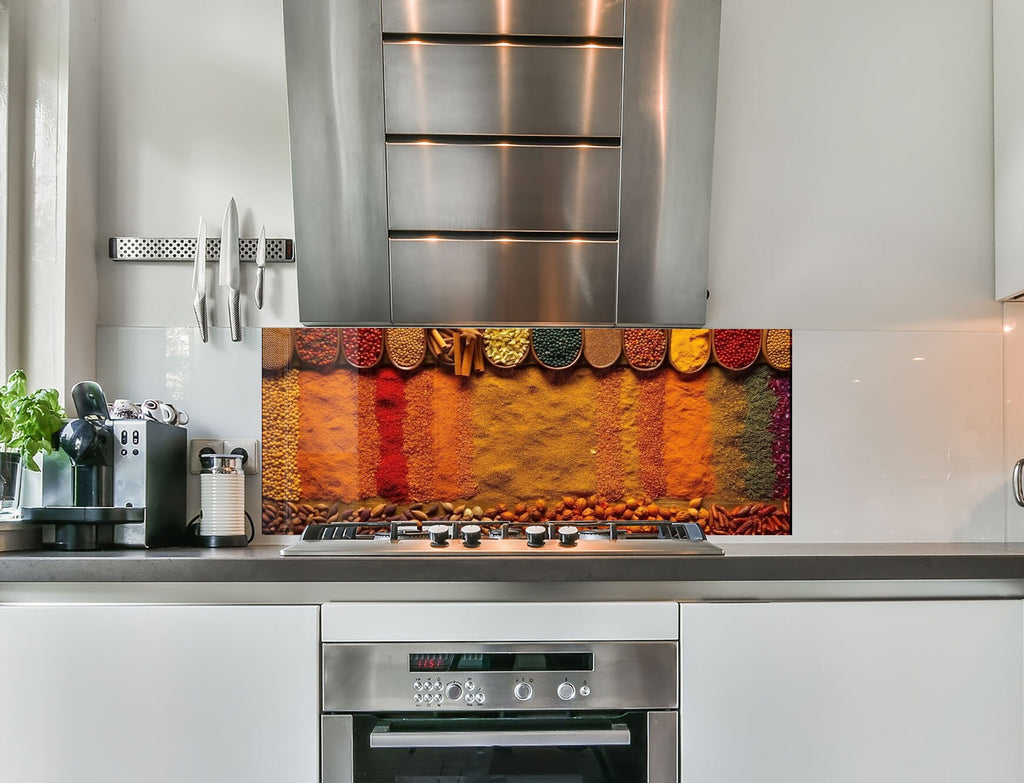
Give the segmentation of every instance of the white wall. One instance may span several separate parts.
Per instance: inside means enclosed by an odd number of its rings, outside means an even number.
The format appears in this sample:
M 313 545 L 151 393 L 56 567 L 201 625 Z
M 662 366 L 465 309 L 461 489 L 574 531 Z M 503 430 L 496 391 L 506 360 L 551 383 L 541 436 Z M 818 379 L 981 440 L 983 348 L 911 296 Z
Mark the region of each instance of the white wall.
M 1003 438 L 1001 309 L 993 299 L 992 20 L 989 3 L 962 0 L 724 0 L 712 223 L 709 326 L 793 327 L 794 334 L 794 517 L 797 541 L 1003 540 L 1006 526 Z M 113 235 L 186 236 L 203 214 L 216 236 L 225 201 L 233 194 L 241 208 L 243 236 L 266 224 L 269 235 L 292 236 L 281 8 L 279 0 L 102 0 L 99 238 Z M 101 325 L 115 327 L 191 325 L 190 268 L 109 262 L 100 258 Z M 295 270 L 277 268 L 269 275 L 269 307 L 259 314 L 245 302 L 247 325 L 296 325 Z M 224 305 L 219 301 L 214 323 L 224 324 Z

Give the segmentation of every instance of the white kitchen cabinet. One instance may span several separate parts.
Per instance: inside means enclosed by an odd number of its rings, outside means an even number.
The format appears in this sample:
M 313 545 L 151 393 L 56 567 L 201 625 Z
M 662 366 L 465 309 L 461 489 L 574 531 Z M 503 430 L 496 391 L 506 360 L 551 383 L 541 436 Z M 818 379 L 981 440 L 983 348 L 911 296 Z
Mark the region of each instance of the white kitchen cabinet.
M 995 290 L 996 299 L 1008 299 L 1024 292 L 1024 222 L 1020 219 L 1024 208 L 1024 4 L 1017 0 L 993 0 L 993 71 Z
M 318 607 L 278 606 L 61 605 L 63 606 L 0 606 L 0 780 L 22 783 L 225 783 L 229 781 L 316 783 L 319 763 Z
M 1024 777 L 1024 681 L 1024 616 L 1021 601 L 982 601 L 781 603 L 682 605 L 681 610 L 681 683 L 682 783 L 914 783 L 920 782 L 1019 783 Z

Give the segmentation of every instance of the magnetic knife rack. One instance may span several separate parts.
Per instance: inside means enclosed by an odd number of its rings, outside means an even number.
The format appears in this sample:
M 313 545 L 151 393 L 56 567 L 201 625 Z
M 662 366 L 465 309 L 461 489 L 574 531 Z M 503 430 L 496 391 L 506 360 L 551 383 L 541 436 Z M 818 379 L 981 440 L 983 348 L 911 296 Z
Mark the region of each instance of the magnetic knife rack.
M 175 238 L 110 237 L 108 249 L 109 257 L 112 261 L 173 262 L 193 262 L 195 258 L 197 241 L 195 237 Z M 266 263 L 294 263 L 294 240 L 285 238 L 266 238 Z M 240 238 L 240 262 L 255 262 L 258 238 Z M 215 263 L 219 261 L 221 238 L 211 238 L 206 239 L 206 261 Z

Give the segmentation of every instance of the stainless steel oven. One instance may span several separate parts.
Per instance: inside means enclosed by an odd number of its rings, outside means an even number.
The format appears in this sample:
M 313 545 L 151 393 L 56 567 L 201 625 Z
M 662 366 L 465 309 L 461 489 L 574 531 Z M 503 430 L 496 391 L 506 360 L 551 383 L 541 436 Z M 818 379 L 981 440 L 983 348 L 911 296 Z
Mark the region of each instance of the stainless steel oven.
M 673 641 L 644 641 L 475 644 L 433 642 L 417 643 L 327 643 L 323 649 L 322 780 L 331 783 L 677 783 L 679 736 L 677 683 L 678 645 Z

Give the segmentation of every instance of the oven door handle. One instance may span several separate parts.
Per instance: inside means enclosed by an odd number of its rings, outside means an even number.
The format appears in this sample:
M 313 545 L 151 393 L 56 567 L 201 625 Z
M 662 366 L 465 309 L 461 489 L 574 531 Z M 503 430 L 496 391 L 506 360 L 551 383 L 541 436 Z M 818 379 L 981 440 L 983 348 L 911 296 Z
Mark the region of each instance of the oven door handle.
M 370 748 L 450 748 L 473 747 L 545 747 L 630 745 L 632 740 L 629 728 L 623 724 L 613 724 L 605 729 L 555 730 L 458 731 L 408 731 L 392 732 L 386 722 L 373 727 L 369 739 Z

